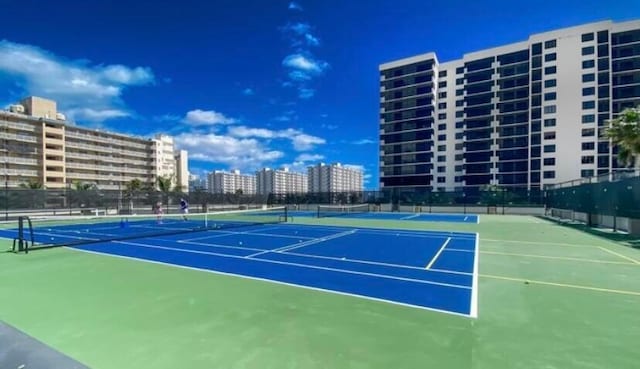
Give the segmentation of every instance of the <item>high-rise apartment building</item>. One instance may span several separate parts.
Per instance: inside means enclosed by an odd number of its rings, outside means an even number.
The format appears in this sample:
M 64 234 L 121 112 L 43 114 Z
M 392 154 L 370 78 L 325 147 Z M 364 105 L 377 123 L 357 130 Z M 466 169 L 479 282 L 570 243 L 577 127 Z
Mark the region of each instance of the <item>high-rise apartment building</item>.
M 176 186 L 180 189 L 185 192 L 189 192 L 189 182 L 188 159 L 188 152 L 185 150 L 178 150 L 175 156 L 175 160 L 176 166 L 175 170 L 176 176 Z
M 231 172 L 215 171 L 208 174 L 208 186 L 209 192 L 221 194 L 228 193 L 236 193 L 240 191 L 244 194 L 256 194 L 256 177 L 253 175 L 242 175 L 238 169 Z
M 359 192 L 363 191 L 363 175 L 362 171 L 347 166 L 343 166 L 339 163 L 328 165 L 322 163 L 308 167 L 308 184 L 309 192 L 315 193 L 326 192 Z
M 200 175 L 193 174 L 189 174 L 189 184 L 188 184 L 190 193 L 191 192 L 196 191 L 204 191 L 208 192 L 208 180 L 207 176 L 203 177 L 198 176 Z
M 92 183 L 103 189 L 121 189 L 128 182 L 136 178 L 145 183 L 154 183 L 158 176 L 157 157 L 157 143 L 153 140 L 79 127 L 68 122 L 63 114 L 57 112 L 56 102 L 36 97 L 29 97 L 10 107 L 9 111 L 0 111 L 0 163 L 4 181 L 8 187 L 16 187 L 31 180 L 42 184 L 47 188 L 64 188 L 75 182 Z
M 286 168 L 280 170 L 276 170 L 268 168 L 264 168 L 256 173 L 256 177 L 257 193 L 265 195 L 272 194 L 303 193 L 309 192 L 308 191 L 307 175 L 301 173 L 291 172 Z
M 449 190 L 487 185 L 515 186 L 533 189 L 549 184 L 608 172 L 617 167 L 616 151 L 602 135 L 608 121 L 626 108 L 640 104 L 640 21 L 617 23 L 606 21 L 532 35 L 525 41 L 465 54 L 462 59 L 440 63 L 433 52 L 380 65 L 381 106 L 380 135 L 380 189 L 397 189 L 403 191 Z

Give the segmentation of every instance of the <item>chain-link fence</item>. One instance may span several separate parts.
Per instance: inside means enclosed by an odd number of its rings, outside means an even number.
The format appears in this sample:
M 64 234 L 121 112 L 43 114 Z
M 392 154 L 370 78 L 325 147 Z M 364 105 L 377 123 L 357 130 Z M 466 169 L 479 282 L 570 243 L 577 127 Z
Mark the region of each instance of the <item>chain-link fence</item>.
M 156 204 L 161 203 L 167 213 L 178 213 L 180 198 L 188 200 L 191 212 L 199 212 L 258 207 L 264 205 L 294 205 L 298 208 L 311 207 L 318 204 L 388 204 L 393 211 L 402 206 L 440 207 L 482 206 L 505 207 L 542 207 L 544 203 L 542 190 L 532 189 L 494 186 L 489 188 L 466 188 L 465 190 L 428 192 L 395 190 L 334 193 L 303 193 L 262 195 L 233 193 L 227 194 L 215 194 L 202 191 L 194 191 L 187 194 L 176 192 L 142 191 L 111 191 L 95 189 L 24 189 L 6 188 L 0 191 L 0 209 L 4 208 L 5 218 L 25 213 L 62 214 L 90 214 L 96 211 L 112 214 L 151 213 Z
M 608 174 L 566 182 L 550 186 L 546 190 L 546 204 L 548 208 L 564 210 L 586 214 L 586 219 L 590 224 L 595 216 L 605 216 L 622 217 L 636 219 L 640 218 L 640 172 L 636 170 L 620 170 Z

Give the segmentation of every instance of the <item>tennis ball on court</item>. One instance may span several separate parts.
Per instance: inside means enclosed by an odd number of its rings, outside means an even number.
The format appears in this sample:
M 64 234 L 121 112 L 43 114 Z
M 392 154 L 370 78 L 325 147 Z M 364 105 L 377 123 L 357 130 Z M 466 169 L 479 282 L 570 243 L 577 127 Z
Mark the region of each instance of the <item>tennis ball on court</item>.
M 242 245 L 244 243 L 241 241 L 239 241 L 239 245 Z

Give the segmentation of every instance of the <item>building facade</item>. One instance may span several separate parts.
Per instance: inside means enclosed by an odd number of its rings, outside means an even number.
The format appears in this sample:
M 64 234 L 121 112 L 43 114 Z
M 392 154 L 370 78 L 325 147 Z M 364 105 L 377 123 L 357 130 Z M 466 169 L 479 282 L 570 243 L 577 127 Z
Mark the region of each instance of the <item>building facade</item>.
M 157 155 L 157 143 L 153 140 L 79 127 L 68 122 L 63 114 L 57 112 L 56 102 L 36 97 L 30 97 L 10 107 L 9 111 L 0 111 L 0 161 L 6 187 L 17 187 L 29 181 L 41 183 L 45 188 L 65 188 L 74 182 L 93 183 L 100 189 L 111 190 L 123 189 L 126 183 L 136 178 L 145 183 L 153 184 L 158 176 Z
M 525 41 L 467 54 L 460 59 L 440 64 L 434 52 L 380 65 L 381 106 L 380 117 L 380 188 L 407 191 L 449 190 L 490 185 L 511 186 L 535 189 L 545 185 L 609 172 L 618 167 L 616 151 L 602 135 L 608 121 L 626 108 L 640 104 L 640 21 L 617 23 L 606 21 L 532 35 Z
M 322 163 L 308 167 L 308 184 L 309 192 L 316 193 L 337 192 L 359 192 L 363 191 L 363 175 L 362 171 L 347 166 L 343 166 L 339 163 L 328 165 Z
M 307 175 L 301 173 L 291 172 L 286 168 L 280 170 L 276 170 L 268 168 L 264 168 L 256 173 L 256 179 L 257 193 L 262 195 L 275 194 L 300 193 L 308 193 L 308 186 Z
M 240 191 L 244 194 L 256 194 L 256 177 L 253 175 L 242 175 L 238 169 L 231 172 L 215 171 L 208 174 L 208 186 L 209 192 L 220 194 L 236 193 Z
M 178 150 L 175 156 L 175 160 L 176 166 L 175 170 L 176 176 L 176 187 L 185 192 L 189 192 L 189 182 L 188 159 L 188 152 L 185 150 Z

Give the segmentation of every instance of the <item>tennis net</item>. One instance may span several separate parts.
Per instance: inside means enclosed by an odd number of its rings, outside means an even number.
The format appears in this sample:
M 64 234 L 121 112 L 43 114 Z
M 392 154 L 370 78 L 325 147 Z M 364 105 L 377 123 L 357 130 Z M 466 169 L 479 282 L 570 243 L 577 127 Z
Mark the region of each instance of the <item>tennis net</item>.
M 369 204 L 362 204 L 358 205 L 319 205 L 317 211 L 317 218 L 325 217 L 346 216 L 351 214 L 366 213 L 370 212 Z
M 153 215 L 123 215 L 83 216 L 64 216 L 32 217 L 26 218 L 23 235 L 30 244 L 28 249 L 38 249 L 62 246 L 69 246 L 121 240 L 215 230 L 279 223 L 287 221 L 287 212 L 285 207 L 270 207 L 272 208 L 232 211 L 188 214 L 169 214 L 161 216 Z

